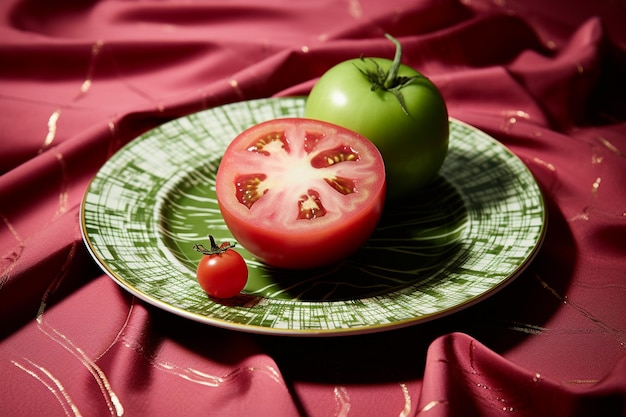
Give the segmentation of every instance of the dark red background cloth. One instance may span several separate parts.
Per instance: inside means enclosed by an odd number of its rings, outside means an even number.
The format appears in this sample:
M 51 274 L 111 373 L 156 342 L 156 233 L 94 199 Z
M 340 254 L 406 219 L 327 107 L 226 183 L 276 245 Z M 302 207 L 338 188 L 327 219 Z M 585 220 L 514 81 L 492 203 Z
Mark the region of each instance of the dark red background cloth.
M 428 0 L 188 1 L 4 0 L 0 6 L 0 415 L 5 416 L 515 416 L 626 416 L 626 29 L 626 5 L 623 0 Z M 87 184 L 110 155 L 142 132 L 175 117 L 235 101 L 307 93 L 317 78 L 336 62 L 361 55 L 392 57 L 394 47 L 382 36 L 387 31 L 403 42 L 406 62 L 427 75 L 441 88 L 452 116 L 488 132 L 518 155 L 535 175 L 545 195 L 549 219 L 545 243 L 526 271 L 507 288 L 473 307 L 446 318 L 400 330 L 369 335 L 315 339 L 246 334 L 195 323 L 146 305 L 121 289 L 94 264 L 80 239 L 78 208 Z

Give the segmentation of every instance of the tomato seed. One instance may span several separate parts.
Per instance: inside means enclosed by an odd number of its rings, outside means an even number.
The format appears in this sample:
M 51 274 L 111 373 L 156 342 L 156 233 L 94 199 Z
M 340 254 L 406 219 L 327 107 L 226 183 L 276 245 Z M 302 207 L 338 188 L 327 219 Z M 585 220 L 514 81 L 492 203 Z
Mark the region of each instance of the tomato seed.
M 270 133 L 263 137 L 257 139 L 256 143 L 246 149 L 249 151 L 261 153 L 262 154 L 268 156 L 272 153 L 277 151 L 281 149 L 288 153 L 290 152 L 289 145 L 286 139 L 284 132 L 274 132 Z
M 337 191 L 342 194 L 345 195 L 356 192 L 357 189 L 355 181 L 351 179 L 343 177 L 335 177 L 331 179 L 325 178 L 326 183 L 327 183 Z
M 359 155 L 349 146 L 343 145 L 337 146 L 339 147 L 322 152 L 314 157 L 311 161 L 311 165 L 315 168 L 322 168 L 326 167 L 331 166 L 338 163 L 345 162 L 355 161 L 359 160 Z
M 319 217 L 326 215 L 326 210 L 322 204 L 319 193 L 313 190 L 308 190 L 308 194 L 303 195 L 299 198 L 298 203 L 299 210 L 298 219 L 312 220 Z
M 249 174 L 238 177 L 236 181 L 236 195 L 239 202 L 243 204 L 249 209 L 262 196 L 259 193 L 259 186 L 266 178 L 266 174 Z

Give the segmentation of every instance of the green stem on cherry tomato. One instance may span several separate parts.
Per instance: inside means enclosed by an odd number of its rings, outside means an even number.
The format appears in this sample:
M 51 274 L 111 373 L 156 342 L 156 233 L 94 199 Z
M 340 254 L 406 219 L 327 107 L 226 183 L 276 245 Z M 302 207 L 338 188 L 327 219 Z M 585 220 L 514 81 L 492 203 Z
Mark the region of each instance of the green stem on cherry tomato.
M 418 75 L 409 77 L 403 76 L 397 76 L 401 65 L 402 53 L 402 47 L 399 41 L 389 34 L 385 33 L 385 37 L 393 42 L 396 48 L 394 58 L 390 67 L 386 72 L 381 68 L 376 61 L 369 59 L 374 65 L 374 71 L 370 68 L 364 69 L 357 66 L 357 68 L 368 80 L 371 84 L 371 91 L 381 90 L 392 93 L 398 100 L 404 113 L 408 115 L 408 111 L 405 104 L 404 98 L 402 94 L 401 89 L 407 86 L 417 79 L 423 77 L 423 75 Z M 364 62 L 366 58 L 361 57 Z
M 217 255 L 221 254 L 234 247 L 235 244 L 226 243 L 222 243 L 222 245 L 218 246 L 215 241 L 214 237 L 210 234 L 209 237 L 211 249 L 207 249 L 204 245 L 200 244 L 194 244 L 193 249 L 205 255 Z

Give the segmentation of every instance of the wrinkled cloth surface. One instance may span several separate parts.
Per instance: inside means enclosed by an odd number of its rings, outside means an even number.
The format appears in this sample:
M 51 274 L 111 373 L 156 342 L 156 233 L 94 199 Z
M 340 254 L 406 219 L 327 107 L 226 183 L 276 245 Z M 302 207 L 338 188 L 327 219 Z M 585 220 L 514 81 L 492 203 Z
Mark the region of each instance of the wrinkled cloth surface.
M 626 416 L 626 30 L 626 5 L 623 1 L 421 0 L 221 1 L 5 0 L 0 8 L 0 416 L 19 416 Z M 118 149 L 145 131 L 174 118 L 235 101 L 307 94 L 318 77 L 335 63 L 361 55 L 393 57 L 393 45 L 382 36 L 386 31 L 402 41 L 405 62 L 427 75 L 442 90 L 451 116 L 487 132 L 519 156 L 536 178 L 544 194 L 549 219 L 545 240 L 536 258 L 512 284 L 477 305 L 438 320 L 398 330 L 349 337 L 305 338 L 248 334 L 193 322 L 145 304 L 119 287 L 92 260 L 79 234 L 79 205 L 90 179 Z

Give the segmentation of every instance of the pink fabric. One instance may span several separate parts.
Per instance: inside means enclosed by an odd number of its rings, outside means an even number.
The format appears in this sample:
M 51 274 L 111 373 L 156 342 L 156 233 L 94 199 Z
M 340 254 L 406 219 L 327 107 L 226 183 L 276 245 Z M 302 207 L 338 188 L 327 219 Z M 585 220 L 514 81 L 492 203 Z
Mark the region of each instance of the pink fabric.
M 5 0 L 0 5 L 0 409 L 2 416 L 207 416 L 626 416 L 626 92 L 626 7 L 622 1 L 454 0 L 193 1 Z M 344 338 L 306 339 L 251 335 L 204 326 L 147 306 L 118 287 L 91 260 L 81 240 L 78 219 L 79 204 L 89 180 L 115 151 L 144 131 L 174 117 L 231 102 L 263 97 L 306 94 L 318 76 L 336 62 L 359 55 L 392 56 L 393 46 L 381 36 L 388 31 L 404 44 L 405 61 L 430 77 L 442 89 L 452 116 L 484 130 L 505 144 L 527 164 L 545 193 L 550 218 L 546 241 L 529 269 L 506 289 L 474 307 L 449 317 L 398 331 Z

